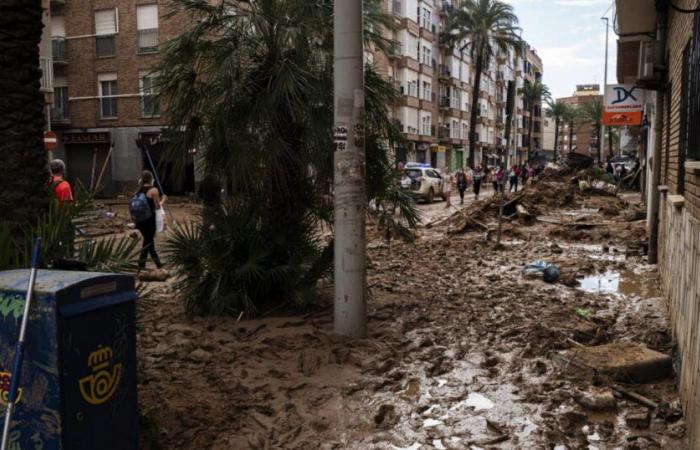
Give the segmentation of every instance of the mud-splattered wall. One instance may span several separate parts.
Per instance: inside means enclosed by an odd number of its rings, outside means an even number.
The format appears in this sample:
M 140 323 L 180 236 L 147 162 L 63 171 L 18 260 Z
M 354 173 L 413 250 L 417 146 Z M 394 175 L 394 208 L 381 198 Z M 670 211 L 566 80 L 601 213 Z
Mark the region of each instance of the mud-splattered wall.
M 661 197 L 660 216 L 660 249 L 659 269 L 661 274 L 663 289 L 667 299 L 674 333 L 677 342 L 680 361 L 678 377 L 680 392 L 686 417 L 690 448 L 700 449 L 700 338 L 698 331 L 700 320 L 700 222 L 684 207 L 679 207 L 672 204 L 668 195 L 664 193 Z

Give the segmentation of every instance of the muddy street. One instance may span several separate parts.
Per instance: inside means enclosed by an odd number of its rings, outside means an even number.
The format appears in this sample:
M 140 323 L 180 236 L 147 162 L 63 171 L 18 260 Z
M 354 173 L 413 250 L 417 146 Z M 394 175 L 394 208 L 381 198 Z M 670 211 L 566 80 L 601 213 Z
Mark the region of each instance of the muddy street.
M 277 448 L 306 449 L 406 449 L 553 448 L 557 449 L 684 448 L 685 431 L 672 375 L 637 384 L 601 373 L 564 356 L 563 351 L 612 343 L 636 343 L 671 356 L 673 349 L 665 307 L 658 288 L 655 268 L 644 265 L 639 244 L 644 235 L 644 222 L 625 219 L 628 203 L 616 197 L 577 196 L 563 207 L 550 200 L 546 191 L 534 195 L 545 220 L 505 222 L 502 245 L 495 244 L 495 237 L 474 227 L 455 233 L 456 208 L 445 214 L 442 202 L 423 206 L 434 226 L 421 228 L 416 244 L 393 242 L 389 249 L 378 236 L 369 242 L 369 338 L 351 341 L 332 335 L 332 288 L 316 308 L 300 316 L 279 310 L 259 319 L 238 322 L 235 318 L 186 318 L 170 282 L 149 284 L 152 294 L 141 303 L 139 316 L 140 388 L 144 448 L 213 449 Z M 561 268 L 561 281 L 552 284 L 522 275 L 523 266 L 535 260 L 544 260 Z M 614 384 L 661 405 L 652 413 L 638 402 L 611 389 Z M 479 207 L 469 202 L 463 211 Z M 493 225 L 493 216 L 480 220 Z

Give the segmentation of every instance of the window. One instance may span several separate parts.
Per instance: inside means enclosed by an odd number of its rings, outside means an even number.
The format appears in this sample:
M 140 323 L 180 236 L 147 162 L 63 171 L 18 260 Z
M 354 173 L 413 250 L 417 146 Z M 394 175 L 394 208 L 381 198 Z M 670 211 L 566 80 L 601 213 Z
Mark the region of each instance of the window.
M 118 93 L 117 84 L 117 78 L 116 74 L 98 74 L 98 89 L 100 104 L 100 117 L 103 119 L 117 118 L 117 97 Z
M 454 88 L 452 89 L 451 102 L 451 108 L 455 109 L 459 109 L 460 107 L 461 101 L 461 92 L 458 88 Z
M 428 46 L 423 46 L 423 50 L 422 57 L 423 55 L 422 63 L 425 65 L 432 66 L 431 54 L 431 50 Z
M 115 9 L 111 9 L 107 10 L 95 11 L 96 57 L 108 57 L 116 55 L 116 36 L 117 32 L 116 11 Z
M 688 80 L 687 87 L 682 87 L 681 92 L 687 104 L 687 108 L 686 112 L 687 116 L 686 122 L 688 127 L 687 138 L 687 153 L 683 156 L 693 160 L 700 160 L 700 130 L 697 125 L 700 121 L 700 14 L 695 14 L 691 53 L 689 58 L 684 58 L 684 62 L 688 62 L 689 67 L 687 71 Z
M 421 134 L 427 136 L 431 135 L 431 117 L 432 116 L 428 115 L 421 118 Z
M 425 28 L 429 30 L 431 29 L 431 12 L 428 8 L 423 8 L 423 13 L 422 24 L 423 28 Z
M 158 92 L 156 86 L 157 79 L 156 75 L 149 72 L 140 73 L 139 82 L 141 101 L 141 113 L 142 117 L 158 117 L 160 114 L 160 103 L 158 97 Z
M 159 41 L 158 18 L 158 7 L 156 3 L 151 5 L 145 5 L 137 6 L 137 23 L 138 45 L 138 53 L 149 53 L 156 52 Z
M 418 97 L 418 82 L 415 80 L 408 82 L 408 95 L 414 97 Z
M 460 137 L 460 134 L 459 123 L 453 119 L 451 129 L 452 133 L 451 137 L 457 139 L 461 138 Z
M 67 86 L 63 85 L 59 86 L 54 85 L 54 102 L 51 111 L 51 117 L 52 121 L 64 121 L 69 119 L 68 98 Z M 55 83 L 66 82 L 57 76 Z
M 431 101 L 432 90 L 431 89 L 431 83 L 423 81 L 423 96 L 422 98 L 427 101 Z

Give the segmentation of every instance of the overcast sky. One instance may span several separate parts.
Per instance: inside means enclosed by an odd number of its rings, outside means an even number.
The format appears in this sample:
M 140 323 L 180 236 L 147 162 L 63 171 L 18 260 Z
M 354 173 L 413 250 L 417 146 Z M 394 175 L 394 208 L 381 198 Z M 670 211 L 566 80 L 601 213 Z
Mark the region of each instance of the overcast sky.
M 571 96 L 577 84 L 600 83 L 602 88 L 604 75 L 605 25 L 600 18 L 606 13 L 612 19 L 610 6 L 614 0 L 502 0 L 513 5 L 523 31 L 523 38 L 535 47 L 544 64 L 544 82 L 550 89 L 554 97 Z M 608 82 L 615 83 L 616 36 L 610 28 Z

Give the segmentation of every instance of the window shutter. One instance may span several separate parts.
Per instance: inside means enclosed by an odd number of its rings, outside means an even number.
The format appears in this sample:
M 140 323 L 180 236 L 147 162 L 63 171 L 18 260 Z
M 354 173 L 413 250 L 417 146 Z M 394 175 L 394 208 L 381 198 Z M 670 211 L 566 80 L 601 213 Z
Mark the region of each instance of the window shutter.
M 51 37 L 65 37 L 66 33 L 65 32 L 64 16 L 51 16 Z
M 95 34 L 99 36 L 100 35 L 111 35 L 116 34 L 116 29 L 115 12 L 114 8 L 109 10 L 103 10 L 95 12 Z
M 143 30 L 154 29 L 158 28 L 158 7 L 156 3 L 151 5 L 145 5 L 137 6 L 137 30 Z

